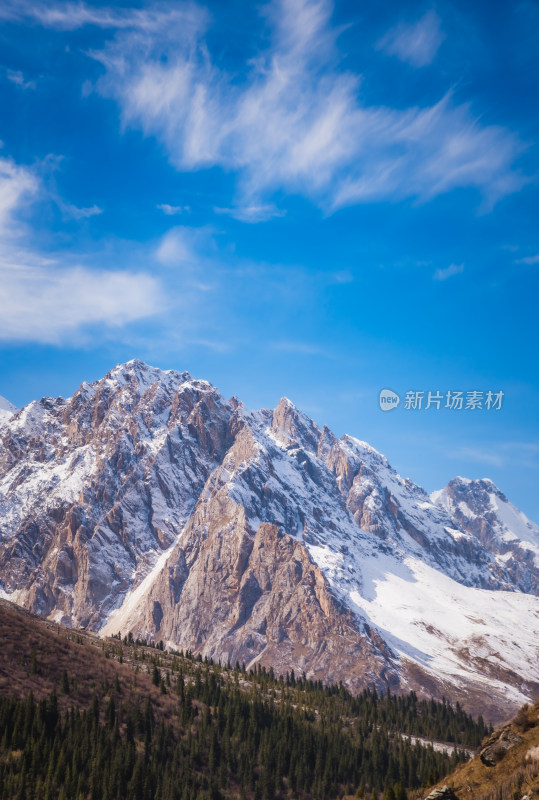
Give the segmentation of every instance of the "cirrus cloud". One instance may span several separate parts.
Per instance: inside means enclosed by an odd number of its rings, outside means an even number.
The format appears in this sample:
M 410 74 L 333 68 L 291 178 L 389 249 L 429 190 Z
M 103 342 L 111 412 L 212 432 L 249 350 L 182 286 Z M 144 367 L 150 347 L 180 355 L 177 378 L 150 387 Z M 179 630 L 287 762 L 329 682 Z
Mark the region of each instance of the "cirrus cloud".
M 431 10 L 415 23 L 411 24 L 402 23 L 389 31 L 377 44 L 377 48 L 397 57 L 401 61 L 409 63 L 416 67 L 422 67 L 431 63 L 434 59 L 441 44 L 445 37 L 441 29 L 441 22 L 435 11 Z
M 516 260 L 515 263 L 520 264 L 532 265 L 535 264 L 539 263 L 539 254 L 536 254 L 536 255 L 524 257 Z
M 467 104 L 457 102 L 453 92 L 446 89 L 438 103 L 397 108 L 365 102 L 360 93 L 362 74 L 341 69 L 337 30 L 331 23 L 333 8 L 330 0 L 273 0 L 265 10 L 271 29 L 270 44 L 231 75 L 211 56 L 207 34 L 210 18 L 205 8 L 194 3 L 155 4 L 140 8 L 95 7 L 80 3 L 47 3 L 24 0 L 4 3 L 0 17 L 33 20 L 44 26 L 64 30 L 91 24 L 107 30 L 106 42 L 89 53 L 105 70 L 96 87 L 102 95 L 114 99 L 119 107 L 123 126 L 138 129 L 162 143 L 172 164 L 183 172 L 218 167 L 238 175 L 238 190 L 233 216 L 244 221 L 263 221 L 276 193 L 286 192 L 304 195 L 328 212 L 352 204 L 413 198 L 423 202 L 456 189 L 471 188 L 483 195 L 483 208 L 489 209 L 501 198 L 520 189 L 526 181 L 515 165 L 523 147 L 517 136 L 505 127 L 489 124 Z M 418 66 L 431 62 L 443 37 L 438 17 L 432 10 L 413 25 L 401 25 L 389 32 L 378 46 Z
M 436 281 L 444 281 L 464 271 L 464 264 L 454 264 L 454 263 L 445 268 L 440 268 L 435 271 L 433 278 Z

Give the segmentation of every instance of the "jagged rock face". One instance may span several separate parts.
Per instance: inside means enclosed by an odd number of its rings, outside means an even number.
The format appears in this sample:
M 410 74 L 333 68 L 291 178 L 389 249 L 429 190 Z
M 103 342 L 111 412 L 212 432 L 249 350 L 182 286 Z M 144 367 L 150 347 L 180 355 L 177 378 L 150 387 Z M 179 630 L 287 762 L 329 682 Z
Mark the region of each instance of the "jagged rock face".
M 370 685 L 423 689 L 434 696 L 453 696 L 469 708 L 474 701 L 494 705 L 504 698 L 510 710 L 525 701 L 539 684 L 536 643 L 539 632 L 539 601 L 515 591 L 510 596 L 518 619 L 526 618 L 526 635 L 514 644 L 514 627 L 499 589 L 514 589 L 510 575 L 476 536 L 461 530 L 446 509 L 432 503 L 422 489 L 397 475 L 382 455 L 349 435 L 338 440 L 327 427 L 320 428 L 283 397 L 276 409 L 249 413 L 236 398 L 226 401 L 213 386 L 183 373 L 156 370 L 136 361 L 117 367 L 101 381 L 83 385 L 70 400 L 46 398 L 18 412 L 0 428 L 0 594 L 36 612 L 106 633 L 129 632 L 225 660 L 265 664 L 280 672 L 292 669 L 323 680 L 341 680 L 354 690 Z M 451 615 L 447 617 L 445 591 L 451 599 Z
M 77 625 L 98 627 L 118 601 L 144 571 L 155 552 L 172 544 L 187 521 L 206 479 L 222 458 L 227 446 L 228 428 L 233 410 L 207 382 L 193 381 L 187 373 L 164 373 L 136 363 L 118 368 L 94 385 L 83 385 L 71 400 L 45 398 L 28 406 L 0 430 L 0 574 L 4 591 L 24 594 L 24 605 L 43 614 L 55 613 Z
M 254 537 L 246 527 L 243 515 L 233 511 L 230 518 L 222 508 L 226 518 L 221 517 L 212 524 L 226 523 L 229 536 L 216 535 L 210 523 L 207 540 L 201 542 L 193 528 L 188 532 L 183 545 L 172 554 L 167 568 L 155 583 L 134 629 L 144 634 L 159 618 L 155 636 L 185 648 L 194 647 L 203 654 L 231 662 L 260 663 L 283 675 L 288 670 L 306 670 L 312 678 L 326 680 L 328 673 L 350 685 L 399 686 L 397 671 L 389 666 L 388 651 L 381 639 L 367 629 L 360 630 L 350 611 L 339 607 L 320 569 L 310 560 L 304 547 L 296 540 L 279 530 L 277 526 L 261 523 Z M 182 564 L 184 570 L 176 571 L 172 565 Z M 209 613 L 201 613 L 201 609 L 210 609 Z
M 445 489 L 435 492 L 431 496 L 433 501 L 451 515 L 460 529 L 467 532 L 479 542 L 484 550 L 494 557 L 493 570 L 498 576 L 506 575 L 513 586 L 524 592 L 539 595 L 539 527 L 527 519 L 525 515 L 509 502 L 503 493 L 489 479 L 471 480 L 458 477 L 452 480 Z
M 335 476 L 348 508 L 361 528 L 372 533 L 394 547 L 404 547 L 406 551 L 418 554 L 421 559 L 443 569 L 464 585 L 512 589 L 511 579 L 489 556 L 473 537 L 464 535 L 456 526 L 450 515 L 431 501 L 425 491 L 408 479 L 403 479 L 390 466 L 387 459 L 367 444 L 345 435 L 340 441 L 335 441 L 324 459 Z
M 206 655 L 249 664 L 260 662 L 284 673 L 288 669 L 306 669 L 311 676 L 325 678 L 331 672 L 335 679 L 357 687 L 369 684 L 397 686 L 398 678 L 382 639 L 356 620 L 352 612 L 337 600 L 320 568 L 310 558 L 308 548 L 323 545 L 325 531 L 334 530 L 345 540 L 351 536 L 338 517 L 347 513 L 340 494 L 329 481 L 322 464 L 315 464 L 307 452 L 291 443 L 293 463 L 302 467 L 294 493 L 290 490 L 287 458 L 282 449 L 283 429 L 280 417 L 264 436 L 251 419 L 239 425 L 238 433 L 221 466 L 210 476 L 183 534 L 157 576 L 144 603 L 134 612 L 112 614 L 104 631 L 113 633 L 126 623 L 137 635 L 155 631 L 155 636 L 177 646 L 195 648 Z M 160 623 L 155 630 L 156 612 Z M 337 518 L 332 516 L 337 503 Z

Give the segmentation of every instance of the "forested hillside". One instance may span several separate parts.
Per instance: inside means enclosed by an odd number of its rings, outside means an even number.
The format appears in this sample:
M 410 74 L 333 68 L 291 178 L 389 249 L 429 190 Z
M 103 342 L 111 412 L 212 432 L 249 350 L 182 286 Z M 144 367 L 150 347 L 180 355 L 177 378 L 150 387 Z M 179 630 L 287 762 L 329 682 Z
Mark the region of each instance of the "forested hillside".
M 410 741 L 408 736 L 428 737 L 475 748 L 489 729 L 448 704 L 419 700 L 414 693 L 398 697 L 367 690 L 355 698 L 342 686 L 327 686 L 290 674 L 278 677 L 263 669 L 247 672 L 242 665 L 222 665 L 181 653 L 172 654 L 129 638 L 100 641 L 81 632 L 70 631 L 32 618 L 3 604 L 0 632 L 5 645 L 0 656 L 0 789 L 1 800 L 121 800 L 183 800 L 189 798 L 245 797 L 261 800 L 277 797 L 334 798 L 346 795 L 406 798 L 406 790 L 431 784 L 467 758 L 461 748 L 450 755 Z M 5 679 L 11 669 L 14 681 Z

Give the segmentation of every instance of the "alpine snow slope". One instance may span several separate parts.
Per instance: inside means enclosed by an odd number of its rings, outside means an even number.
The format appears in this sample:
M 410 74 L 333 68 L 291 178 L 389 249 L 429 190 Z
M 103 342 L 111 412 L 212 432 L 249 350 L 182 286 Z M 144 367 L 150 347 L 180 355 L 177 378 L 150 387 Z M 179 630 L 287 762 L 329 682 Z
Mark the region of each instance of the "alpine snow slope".
M 43 398 L 8 416 L 0 425 L 0 596 L 56 620 L 109 634 L 129 632 L 226 661 L 272 666 L 277 674 L 293 669 L 316 679 L 342 681 L 355 691 L 369 684 L 448 697 L 493 720 L 509 713 L 539 692 L 539 606 L 537 574 L 538 530 L 489 482 L 457 479 L 430 498 L 421 488 L 396 474 L 386 459 L 367 444 L 347 435 L 338 440 L 326 426 L 321 429 L 284 397 L 274 410 L 248 411 L 235 397 L 227 401 L 211 384 L 174 371 L 162 371 L 133 360 L 114 369 L 99 382 L 82 385 L 72 398 Z
M 14 413 L 18 410 L 14 405 L 4 398 L 5 397 L 0 396 L 0 425 L 12 417 Z

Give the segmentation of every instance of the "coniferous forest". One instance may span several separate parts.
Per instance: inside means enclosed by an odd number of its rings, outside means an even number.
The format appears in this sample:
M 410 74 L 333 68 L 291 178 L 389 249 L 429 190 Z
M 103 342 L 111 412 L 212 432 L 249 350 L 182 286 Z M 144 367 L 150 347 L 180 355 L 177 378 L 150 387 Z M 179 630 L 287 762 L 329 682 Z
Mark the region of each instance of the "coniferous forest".
M 248 671 L 242 666 L 223 666 L 182 653 L 172 656 L 144 643 L 125 640 L 114 646 L 122 663 L 124 650 L 131 653 L 134 687 L 140 673 L 150 676 L 153 690 L 173 701 L 174 714 L 167 719 L 155 714 L 156 705 L 149 692 L 129 690 L 117 679 L 97 685 L 88 708 L 80 708 L 69 699 L 80 690 L 79 679 L 64 669 L 57 689 L 38 700 L 33 695 L 0 697 L 0 800 L 207 800 L 221 798 L 339 798 L 344 795 L 399 800 L 407 797 L 407 790 L 431 784 L 467 758 L 464 751 L 439 752 L 409 738 L 422 737 L 470 747 L 476 747 L 490 728 L 448 703 L 421 700 L 413 693 L 403 696 L 379 695 L 373 689 L 354 697 L 342 685 L 327 686 L 290 674 L 278 678 L 264 668 Z M 39 654 L 34 655 L 29 670 L 39 672 Z

